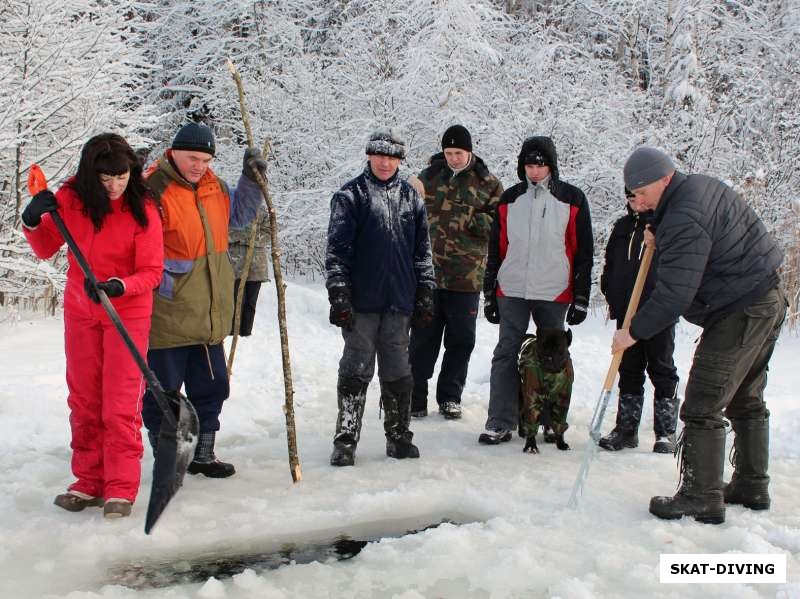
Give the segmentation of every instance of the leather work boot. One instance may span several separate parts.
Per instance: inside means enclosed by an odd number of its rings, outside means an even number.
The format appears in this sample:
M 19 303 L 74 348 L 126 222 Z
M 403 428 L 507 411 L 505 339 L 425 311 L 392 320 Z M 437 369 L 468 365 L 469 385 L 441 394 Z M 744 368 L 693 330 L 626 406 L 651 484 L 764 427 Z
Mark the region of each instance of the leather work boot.
M 725 521 L 725 508 L 722 489 L 722 479 L 725 455 L 725 428 L 701 429 L 685 427 L 678 443 L 678 452 L 680 463 L 681 483 L 677 493 L 673 497 L 659 496 L 651 498 L 649 510 L 653 515 L 663 519 L 678 519 L 688 515 L 703 523 L 719 524 Z
M 75 491 L 67 491 L 69 492 L 57 495 L 54 500 L 54 505 L 71 512 L 78 512 L 83 510 L 87 507 L 99 507 L 103 506 L 104 501 L 102 497 L 94 497 Z
M 769 415 L 763 418 L 757 419 L 730 419 L 735 436 L 733 459 L 734 472 L 730 481 L 724 488 L 724 503 L 741 505 L 753 510 L 764 510 L 769 509 L 771 502 L 768 490 L 769 482 L 768 470 L 769 454 Z

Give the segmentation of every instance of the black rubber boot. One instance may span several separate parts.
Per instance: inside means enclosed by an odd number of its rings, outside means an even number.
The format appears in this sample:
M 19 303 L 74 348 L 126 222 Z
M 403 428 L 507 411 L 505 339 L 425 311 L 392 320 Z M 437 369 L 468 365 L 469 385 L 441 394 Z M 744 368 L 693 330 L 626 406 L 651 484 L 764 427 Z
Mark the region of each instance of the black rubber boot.
M 337 398 L 339 411 L 337 416 L 336 431 L 333 442 L 334 448 L 330 458 L 330 465 L 335 466 L 354 466 L 356 446 L 359 440 L 366 399 L 367 383 L 359 379 L 348 377 L 340 377 L 337 383 Z
M 725 519 L 725 508 L 722 489 L 722 478 L 725 456 L 725 429 L 700 429 L 685 427 L 678 443 L 678 453 L 682 480 L 678 491 L 673 497 L 659 496 L 651 498 L 649 512 L 662 519 L 678 519 L 685 516 L 690 516 L 702 523 L 721 524 Z
M 399 380 L 387 382 L 381 381 L 381 400 L 384 412 L 384 428 L 387 441 L 386 446 L 387 456 L 399 459 L 412 458 L 419 458 L 419 449 L 412 443 L 413 433 L 409 430 L 413 381 L 410 376 Z
M 235 469 L 232 464 L 223 462 L 218 459 L 214 453 L 215 439 L 216 431 L 209 432 L 200 432 L 194 458 L 187 468 L 187 472 L 191 474 L 202 474 L 207 477 L 214 478 L 226 478 L 235 474 Z
M 724 487 L 724 503 L 741 505 L 754 510 L 764 510 L 769 509 L 771 502 L 768 490 L 769 480 L 768 472 L 769 452 L 769 414 L 761 419 L 730 419 L 735 436 L 733 460 L 734 472 L 730 482 Z
M 625 448 L 638 448 L 638 430 L 644 399 L 642 395 L 622 394 L 619 399 L 617 415 L 615 427 L 610 434 L 600 439 L 598 443 L 600 447 L 609 451 L 618 451 Z
M 334 449 L 330 458 L 330 465 L 339 467 L 354 465 L 356 444 L 349 435 L 342 435 L 334 441 Z

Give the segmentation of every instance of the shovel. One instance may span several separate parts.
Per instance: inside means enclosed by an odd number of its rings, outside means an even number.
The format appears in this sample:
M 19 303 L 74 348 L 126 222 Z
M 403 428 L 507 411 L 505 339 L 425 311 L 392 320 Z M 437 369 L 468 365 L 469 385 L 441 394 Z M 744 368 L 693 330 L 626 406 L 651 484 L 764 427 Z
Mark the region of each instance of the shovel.
M 613 354 L 612 360 L 603 385 L 603 389 L 596 405 L 589 429 L 590 439 L 568 503 L 569 507 L 576 508 L 585 482 L 588 477 L 589 468 L 596 452 L 601 434 L 602 423 L 612 392 L 612 387 L 618 371 L 624 351 L 620 351 Z M 644 251 L 631 296 L 624 319 L 622 328 L 628 328 L 637 310 L 654 252 L 654 247 L 647 246 Z
M 150 499 L 146 516 L 145 533 L 149 534 L 169 502 L 182 484 L 187 467 L 193 457 L 199 430 L 199 420 L 193 407 L 179 391 L 166 393 L 134 343 L 105 292 L 97 286 L 97 279 L 57 210 L 49 213 L 84 274 L 96 292 L 102 305 L 127 347 L 144 377 L 163 415 L 155 457 Z M 31 196 L 47 188 L 46 179 L 39 165 L 32 165 L 28 179 L 28 189 Z

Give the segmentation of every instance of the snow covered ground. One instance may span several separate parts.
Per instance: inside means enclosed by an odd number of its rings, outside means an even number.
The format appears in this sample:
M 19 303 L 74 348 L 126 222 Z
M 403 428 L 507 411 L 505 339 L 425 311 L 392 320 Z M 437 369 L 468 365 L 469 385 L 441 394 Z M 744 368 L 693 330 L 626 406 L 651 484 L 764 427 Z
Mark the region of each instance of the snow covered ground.
M 690 520 L 660 522 L 646 511 L 651 494 L 672 494 L 677 484 L 676 460 L 652 453 L 652 405 L 646 406 L 638 449 L 615 453 L 598 452 L 578 511 L 565 507 L 588 440 L 586 428 L 609 364 L 610 327 L 598 313 L 576 328 L 572 350 L 577 372 L 567 437 L 573 451 L 560 452 L 545 444 L 540 455 L 523 454 L 521 439 L 493 448 L 476 444 L 487 413 L 490 361 L 498 330 L 481 318 L 464 399 L 464 418 L 447 422 L 436 413 L 411 423 L 423 457 L 399 462 L 385 457 L 376 381 L 370 388 L 362 438 L 355 467 L 338 469 L 328 466 L 336 409 L 336 370 L 342 343 L 337 330 L 327 324 L 327 296 L 319 285 L 289 283 L 289 320 L 302 483 L 292 484 L 287 461 L 280 354 L 273 286 L 263 288 L 254 337 L 241 339 L 217 453 L 237 466 L 237 475 L 225 481 L 190 476 L 149 537 L 143 531 L 153 457 L 146 450 L 141 493 L 131 518 L 107 522 L 97 508 L 74 514 L 55 508 L 51 500 L 71 482 L 61 319 L 55 318 L 0 323 L 0 554 L 0 598 L 188 598 L 451 597 L 455 598 L 600 597 L 800 597 L 800 510 L 797 505 L 800 428 L 798 338 L 784 333 L 773 359 L 767 397 L 772 416 L 771 487 L 774 508 L 764 513 L 729 507 L 723 526 L 702 525 Z M 169 573 L 203 557 L 269 552 L 288 544 L 327 542 L 342 533 L 358 538 L 396 535 L 368 545 L 352 560 L 289 564 L 277 569 L 252 568 L 232 577 L 139 590 L 124 586 L 120 572 L 132 566 Z M 660 585 L 659 553 L 786 553 L 786 585 Z M 683 385 L 698 329 L 680 324 L 676 356 Z M 444 520 L 459 521 L 403 537 L 397 534 Z M 610 430 L 616 408 L 612 405 L 603 431 Z

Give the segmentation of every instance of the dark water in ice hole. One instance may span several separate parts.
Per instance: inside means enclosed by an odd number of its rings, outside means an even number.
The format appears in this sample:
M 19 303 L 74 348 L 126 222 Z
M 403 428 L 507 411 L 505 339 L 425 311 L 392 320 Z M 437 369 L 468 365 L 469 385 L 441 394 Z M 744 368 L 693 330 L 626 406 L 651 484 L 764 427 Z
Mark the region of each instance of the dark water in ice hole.
M 303 564 L 333 560 L 339 561 L 351 559 L 370 543 L 374 543 L 386 538 L 399 538 L 435 528 L 443 524 L 461 525 L 478 521 L 470 519 L 439 518 L 434 521 L 417 518 L 363 524 L 356 526 L 352 533 L 325 537 L 323 533 L 316 537 L 324 540 L 310 540 L 306 542 L 274 544 L 261 550 L 210 550 L 191 557 L 185 555 L 173 558 L 134 560 L 128 563 L 116 565 L 109 569 L 109 579 L 104 583 L 124 586 L 133 589 L 158 588 L 179 585 L 205 582 L 208 578 L 225 579 L 249 569 L 259 573 L 292 564 Z M 304 533 L 307 538 L 314 534 Z

